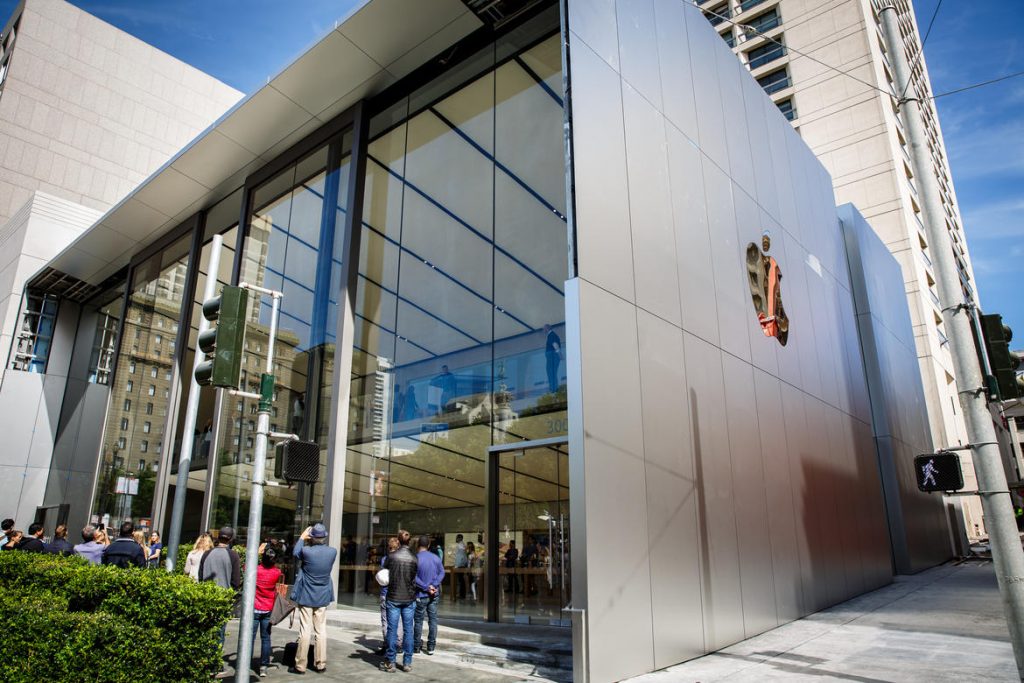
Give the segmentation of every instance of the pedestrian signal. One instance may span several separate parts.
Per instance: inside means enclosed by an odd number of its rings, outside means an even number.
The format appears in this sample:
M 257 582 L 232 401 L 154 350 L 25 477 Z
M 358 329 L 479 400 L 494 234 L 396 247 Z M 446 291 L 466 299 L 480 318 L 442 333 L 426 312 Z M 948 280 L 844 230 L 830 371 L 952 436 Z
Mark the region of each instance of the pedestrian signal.
M 317 442 L 296 440 L 289 440 L 284 443 L 282 452 L 275 463 L 275 476 L 283 479 L 290 483 L 298 482 L 305 483 L 315 483 L 319 480 L 320 470 L 320 447 Z
M 941 452 L 937 453 L 915 456 L 915 469 L 918 488 L 924 492 L 934 492 L 957 491 L 964 487 L 962 471 L 958 455 L 950 452 Z

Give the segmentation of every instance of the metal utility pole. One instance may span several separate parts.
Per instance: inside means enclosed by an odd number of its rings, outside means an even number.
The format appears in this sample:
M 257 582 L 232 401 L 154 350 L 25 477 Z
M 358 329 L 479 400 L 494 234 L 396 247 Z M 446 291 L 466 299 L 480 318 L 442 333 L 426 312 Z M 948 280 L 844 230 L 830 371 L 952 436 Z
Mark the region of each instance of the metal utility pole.
M 911 74 L 899 29 L 898 12 L 891 0 L 885 0 L 879 10 L 889 60 L 893 68 L 896 93 L 906 93 L 898 105 L 910 148 L 910 154 L 921 200 L 927 237 L 931 246 L 940 303 L 947 332 L 954 370 L 977 477 L 986 526 L 989 531 L 993 559 L 1019 674 L 1024 681 L 1024 557 L 995 430 L 986 402 L 986 391 L 972 335 L 972 319 L 976 312 L 973 302 L 965 300 L 948 233 L 939 189 L 923 124 L 922 103 L 911 81 Z
M 245 562 L 245 572 L 235 671 L 235 680 L 248 681 L 253 645 L 253 612 L 256 584 L 264 492 L 266 459 L 270 434 L 270 419 L 275 383 L 273 372 L 273 363 L 280 305 L 282 293 L 242 283 L 240 287 L 271 296 L 272 306 L 265 371 L 261 376 L 259 395 L 232 390 L 232 394 L 258 399 L 258 412 L 257 431 L 252 469 L 252 482 Z M 240 679 L 239 672 L 244 672 L 244 676 Z
M 174 573 L 180 541 L 183 516 L 186 500 L 188 478 L 190 473 L 192 455 L 200 394 L 200 387 L 195 378 L 195 370 L 203 360 L 203 356 L 196 348 L 192 371 L 187 375 L 190 385 L 180 448 L 175 492 L 167 541 L 167 551 L 166 570 L 170 573 Z M 213 236 L 211 251 L 202 301 L 215 298 L 223 239 L 222 234 Z M 209 329 L 211 323 L 204 317 L 200 315 L 198 333 L 202 334 Z

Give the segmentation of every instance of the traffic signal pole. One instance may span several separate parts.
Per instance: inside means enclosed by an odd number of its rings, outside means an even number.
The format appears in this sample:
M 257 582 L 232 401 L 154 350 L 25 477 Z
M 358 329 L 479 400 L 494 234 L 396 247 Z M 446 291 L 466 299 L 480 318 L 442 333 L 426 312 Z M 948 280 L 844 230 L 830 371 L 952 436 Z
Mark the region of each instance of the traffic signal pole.
M 265 371 L 261 376 L 258 409 L 257 431 L 252 469 L 250 506 L 245 559 L 245 572 L 235 671 L 235 681 L 248 681 L 253 645 L 254 601 L 255 595 L 264 491 L 266 462 L 270 429 L 270 417 L 275 383 L 273 364 L 279 313 L 282 293 L 242 283 L 240 287 L 271 296 L 272 306 Z M 252 396 L 245 392 L 233 391 L 235 395 Z
M 174 499 L 167 538 L 167 551 L 166 570 L 170 573 L 174 572 L 176 564 L 189 477 L 200 394 L 200 388 L 195 378 L 195 370 L 203 361 L 203 355 L 196 347 L 192 372 L 187 376 L 190 385 L 180 448 Z M 203 301 L 215 297 L 223 239 L 222 234 L 213 236 L 212 245 L 204 291 Z M 200 335 L 209 329 L 210 324 L 204 316 L 200 315 L 198 331 Z
M 910 154 L 921 200 L 927 239 L 931 246 L 940 303 L 947 332 L 955 375 L 977 477 L 986 527 L 989 533 L 993 559 L 1019 675 L 1024 681 L 1024 556 L 993 421 L 987 405 L 987 391 L 976 354 L 972 329 L 975 304 L 965 299 L 946 226 L 940 193 L 923 124 L 921 97 L 911 83 L 911 74 L 899 28 L 898 9 L 888 0 L 879 9 L 888 58 L 892 64 L 896 93 L 906 93 L 897 103 L 910 149 Z

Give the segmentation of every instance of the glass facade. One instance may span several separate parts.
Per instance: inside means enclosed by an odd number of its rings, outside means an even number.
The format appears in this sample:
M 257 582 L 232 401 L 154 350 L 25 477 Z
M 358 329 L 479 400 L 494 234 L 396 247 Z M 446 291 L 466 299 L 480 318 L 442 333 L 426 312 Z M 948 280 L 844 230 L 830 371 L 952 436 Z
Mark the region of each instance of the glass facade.
M 365 164 L 350 164 L 355 135 L 338 119 L 259 171 L 239 189 L 206 210 L 153 255 L 134 261 L 129 271 L 123 332 L 117 341 L 117 311 L 104 324 L 94 355 L 96 381 L 110 385 L 110 397 L 93 504 L 95 520 L 114 527 L 124 519 L 166 521 L 153 507 L 173 498 L 206 279 L 216 276 L 218 287 L 239 282 L 283 292 L 275 349 L 271 430 L 320 444 L 320 482 L 266 488 L 260 539 L 288 547 L 304 526 L 324 519 L 330 456 L 344 469 L 344 489 L 331 494 L 341 509 L 341 529 L 330 531 L 340 550 L 339 602 L 377 608 L 377 585 L 372 579 L 384 542 L 400 528 L 428 537 L 451 574 L 442 612 L 459 617 L 558 620 L 567 601 L 568 489 L 564 287 L 568 272 L 561 56 L 556 7 L 547 7 L 495 38 L 472 37 L 456 61 L 432 67 L 433 76 L 364 104 Z M 182 541 L 189 542 L 197 532 L 231 524 L 245 541 L 256 434 L 257 402 L 222 390 L 203 389 L 193 430 Z M 250 300 L 239 390 L 256 393 L 268 352 L 271 300 L 254 294 Z M 353 300 L 352 347 L 336 357 L 340 301 Z M 550 444 L 510 456 L 501 446 L 539 440 Z M 219 272 L 209 269 L 214 235 L 224 237 Z M 334 383 L 348 380 L 348 404 L 336 405 Z M 352 358 L 349 377 L 336 379 L 335 363 Z M 362 192 L 361 216 L 349 215 L 348 201 Z M 275 480 L 276 453 L 270 449 L 266 477 Z
M 190 260 L 191 235 L 186 235 L 137 265 L 133 270 L 123 330 L 103 436 L 92 516 L 108 527 L 117 527 L 124 519 L 143 520 L 146 527 L 152 522 L 156 482 L 170 400 L 177 337 Z
M 375 607 L 377 587 L 371 577 L 387 538 L 402 528 L 430 538 L 433 550 L 441 554 L 451 576 L 442 613 L 481 618 L 485 615 L 486 515 L 488 450 L 491 445 L 565 435 L 567 429 L 564 352 L 564 286 L 568 268 L 560 61 L 557 25 L 546 24 L 490 45 L 372 119 L 368 149 L 356 303 L 344 503 L 341 602 Z M 557 480 L 539 472 L 517 479 L 525 483 L 504 502 L 550 500 L 543 488 L 558 489 Z M 533 594 L 501 590 L 502 605 L 537 599 L 553 590 L 549 582 Z M 507 525 L 495 548 L 503 558 L 519 533 Z M 536 541 L 547 549 L 552 543 L 547 523 L 537 519 Z M 533 569 L 545 572 L 538 552 Z

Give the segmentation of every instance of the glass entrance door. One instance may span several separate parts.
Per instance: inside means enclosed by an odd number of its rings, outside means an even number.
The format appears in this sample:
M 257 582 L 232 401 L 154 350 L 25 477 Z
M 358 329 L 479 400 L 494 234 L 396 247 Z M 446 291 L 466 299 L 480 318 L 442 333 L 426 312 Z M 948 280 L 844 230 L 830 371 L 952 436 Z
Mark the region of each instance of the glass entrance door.
M 567 616 L 561 610 L 570 603 L 569 553 L 570 543 L 568 446 L 563 439 L 509 451 L 506 446 L 492 449 L 489 488 L 491 532 L 488 536 L 488 569 L 496 590 L 490 592 L 489 616 L 495 621 L 552 625 L 568 625 Z

